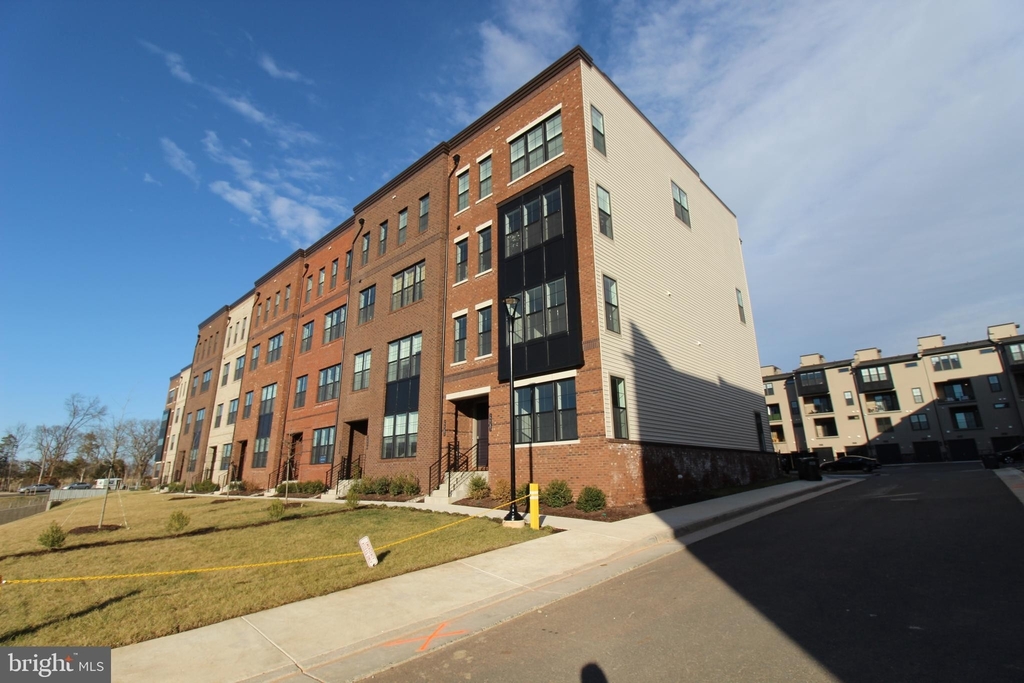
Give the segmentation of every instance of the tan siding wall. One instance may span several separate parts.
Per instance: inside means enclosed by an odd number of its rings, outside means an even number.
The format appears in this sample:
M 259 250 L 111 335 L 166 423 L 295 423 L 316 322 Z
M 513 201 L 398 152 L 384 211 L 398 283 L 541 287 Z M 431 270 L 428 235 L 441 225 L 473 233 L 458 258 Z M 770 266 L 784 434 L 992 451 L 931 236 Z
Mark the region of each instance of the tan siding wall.
M 225 445 L 232 443 L 235 425 L 227 423 L 228 414 L 231 400 L 240 398 L 241 380 L 234 380 L 234 369 L 236 358 L 246 355 L 249 322 L 252 317 L 254 296 L 250 296 L 240 304 L 229 310 L 226 345 L 223 351 L 221 363 L 215 376 L 217 388 L 213 413 L 210 417 L 211 430 L 207 447 L 216 447 L 216 461 L 212 466 L 212 479 L 219 484 L 224 485 L 229 471 L 219 469 L 221 456 Z M 212 427 L 215 423 L 217 405 L 223 405 L 223 412 L 220 427 Z M 224 362 L 229 364 L 228 383 L 221 387 L 221 381 Z M 239 418 L 243 409 L 239 400 Z M 208 462 L 206 470 L 210 471 L 211 466 Z M 295 305 L 294 293 L 291 304 Z M 236 324 L 238 328 L 236 335 Z
M 752 316 L 736 219 L 644 119 L 597 69 L 582 67 L 588 141 L 590 137 L 591 103 L 604 114 L 607 156 L 589 146 L 588 161 L 595 267 L 590 285 L 597 296 L 605 392 L 606 434 L 613 435 L 608 374 L 626 379 L 630 438 L 636 440 L 755 450 L 759 447 L 752 413 L 761 411 L 765 438 L 769 438 Z M 621 334 L 608 332 L 604 323 L 602 276 L 607 275 L 618 282 Z M 601 234 L 597 224 L 596 183 L 610 192 L 614 240 Z M 674 216 L 671 181 L 687 192 L 691 214 L 691 228 Z M 739 322 L 735 290 L 744 292 L 746 324 Z

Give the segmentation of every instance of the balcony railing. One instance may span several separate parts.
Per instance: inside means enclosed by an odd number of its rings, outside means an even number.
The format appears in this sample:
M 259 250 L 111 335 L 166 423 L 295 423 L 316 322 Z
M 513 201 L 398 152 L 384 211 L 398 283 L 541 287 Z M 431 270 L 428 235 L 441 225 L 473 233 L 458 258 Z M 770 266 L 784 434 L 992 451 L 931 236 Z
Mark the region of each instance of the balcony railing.
M 775 422 L 783 420 L 781 414 L 775 413 L 769 413 L 768 418 L 770 422 Z
M 833 408 L 817 407 L 812 405 L 807 407 L 806 414 L 811 415 L 831 414 L 835 412 Z
M 900 408 L 891 406 L 879 405 L 871 405 L 867 407 L 867 412 L 870 414 L 888 412 L 899 412 Z
M 947 404 L 951 404 L 967 402 L 975 402 L 977 401 L 976 397 L 968 395 L 961 396 L 940 397 L 940 402 Z

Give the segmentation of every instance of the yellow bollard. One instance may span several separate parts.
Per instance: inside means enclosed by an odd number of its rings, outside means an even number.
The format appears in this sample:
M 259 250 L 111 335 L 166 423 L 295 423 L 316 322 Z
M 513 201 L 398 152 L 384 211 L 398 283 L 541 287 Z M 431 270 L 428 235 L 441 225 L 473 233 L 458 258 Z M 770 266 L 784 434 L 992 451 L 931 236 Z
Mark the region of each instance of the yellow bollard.
M 539 513 L 539 485 L 536 483 L 530 483 L 529 487 L 530 497 L 530 525 L 532 529 L 537 530 L 540 528 Z

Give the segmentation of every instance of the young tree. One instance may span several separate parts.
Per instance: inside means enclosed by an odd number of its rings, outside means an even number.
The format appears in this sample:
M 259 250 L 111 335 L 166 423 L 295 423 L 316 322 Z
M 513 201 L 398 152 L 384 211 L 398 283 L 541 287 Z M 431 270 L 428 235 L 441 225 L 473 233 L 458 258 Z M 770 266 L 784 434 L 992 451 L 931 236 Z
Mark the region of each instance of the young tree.
M 146 476 L 149 465 L 157 453 L 160 434 L 160 428 L 161 424 L 159 420 L 145 419 L 131 420 L 129 427 L 128 456 L 131 460 L 133 476 L 140 482 Z
M 0 474 L 4 481 L 4 490 L 9 490 L 12 477 L 17 475 L 20 469 L 17 463 L 17 455 L 22 446 L 26 444 L 28 435 L 28 427 L 23 423 L 19 423 L 8 429 L 0 442 Z
M 65 401 L 66 421 L 60 425 L 39 425 L 35 431 L 35 446 L 40 458 L 39 482 L 41 482 L 45 471 L 51 478 L 58 463 L 62 463 L 77 444 L 83 429 L 105 416 L 108 409 L 96 398 L 87 398 L 79 394 L 73 394 Z

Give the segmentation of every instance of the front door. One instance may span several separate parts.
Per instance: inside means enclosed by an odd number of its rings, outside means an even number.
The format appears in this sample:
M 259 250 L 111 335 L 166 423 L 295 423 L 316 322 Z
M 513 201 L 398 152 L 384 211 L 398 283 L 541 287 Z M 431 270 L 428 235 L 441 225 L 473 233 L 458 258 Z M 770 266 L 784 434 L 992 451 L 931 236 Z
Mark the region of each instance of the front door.
M 474 435 L 476 443 L 477 452 L 476 463 L 478 469 L 487 469 L 489 462 L 488 448 L 489 438 L 489 404 L 484 401 L 475 404 L 473 413 L 474 421 Z

